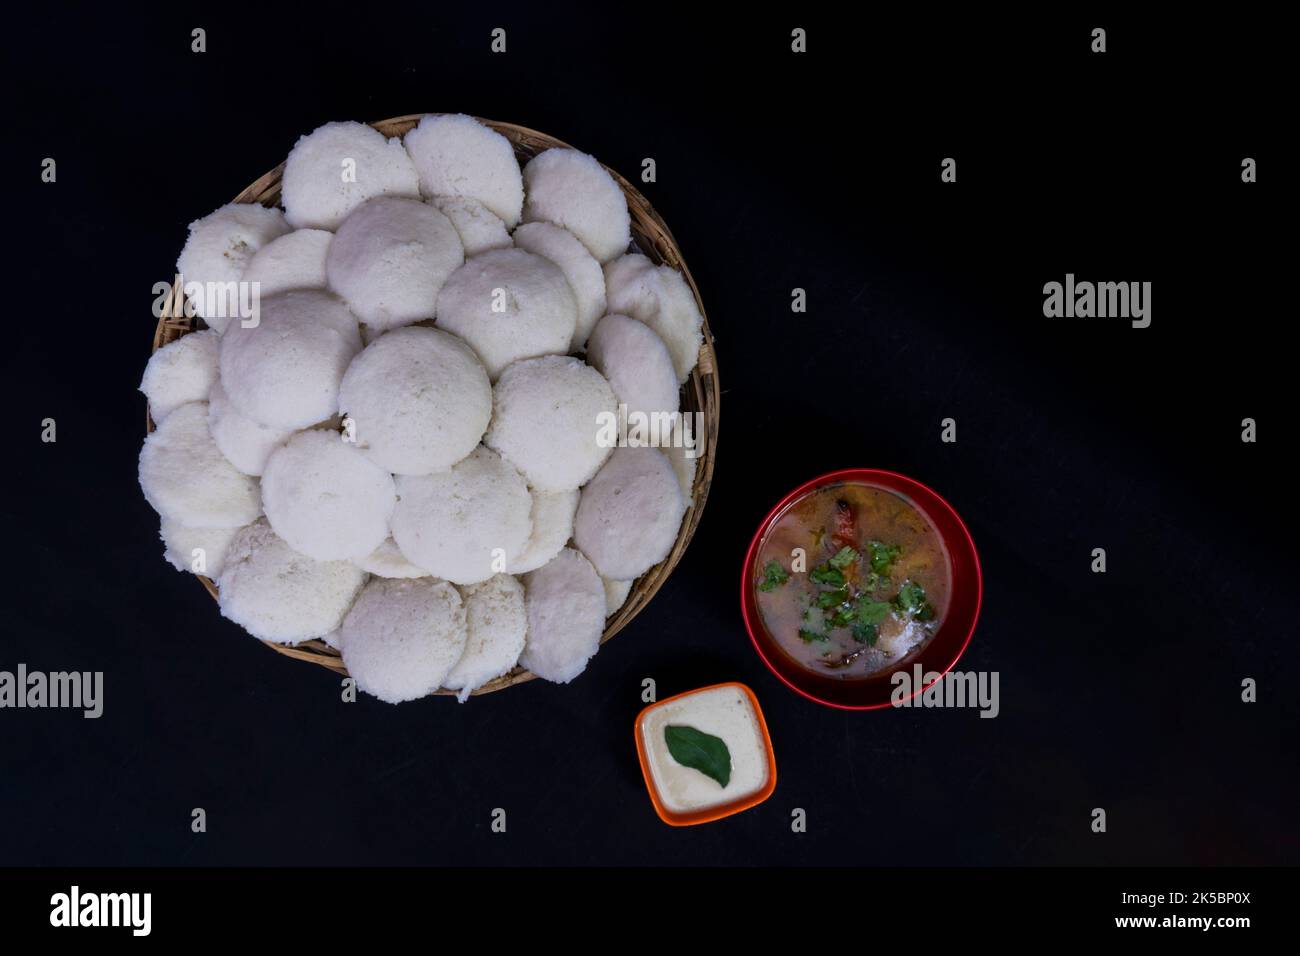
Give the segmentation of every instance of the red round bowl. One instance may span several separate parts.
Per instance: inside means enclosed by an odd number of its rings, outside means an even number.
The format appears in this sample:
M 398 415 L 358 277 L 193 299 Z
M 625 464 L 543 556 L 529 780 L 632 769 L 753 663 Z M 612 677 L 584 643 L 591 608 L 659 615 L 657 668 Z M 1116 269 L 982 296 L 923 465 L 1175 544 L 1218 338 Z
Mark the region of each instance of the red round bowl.
M 840 470 L 814 478 L 790 492 L 769 512 L 754 535 L 747 551 L 741 579 L 741 606 L 746 628 L 759 656 L 780 681 L 803 696 L 818 703 L 847 710 L 870 710 L 891 706 L 897 688 L 890 678 L 900 670 L 911 674 L 919 663 L 922 674 L 943 675 L 955 665 L 972 639 L 982 600 L 982 575 L 978 555 L 967 527 L 952 507 L 932 489 L 904 475 L 882 470 L 853 468 Z M 865 484 L 898 494 L 923 513 L 938 531 L 951 560 L 951 590 L 948 609 L 938 630 L 930 640 L 889 668 L 867 678 L 845 680 L 817 675 L 797 664 L 767 633 L 757 605 L 755 581 L 759 549 L 773 525 L 792 505 L 822 487 L 845 482 Z M 898 702 L 920 693 L 925 687 L 916 687 Z

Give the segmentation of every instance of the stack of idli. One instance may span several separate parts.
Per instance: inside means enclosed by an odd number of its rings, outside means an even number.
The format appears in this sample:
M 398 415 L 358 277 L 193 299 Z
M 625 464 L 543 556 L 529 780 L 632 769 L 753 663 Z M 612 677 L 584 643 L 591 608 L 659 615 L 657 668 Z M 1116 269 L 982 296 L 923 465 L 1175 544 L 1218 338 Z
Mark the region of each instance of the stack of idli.
M 163 347 L 148 361 L 141 384 L 154 426 L 139 455 L 139 479 L 146 499 L 159 515 L 164 557 L 174 568 L 216 581 L 221 614 L 261 640 L 290 646 L 316 640 L 337 651 L 360 690 L 391 704 L 445 691 L 463 699 L 520 667 L 557 684 L 578 678 L 599 649 L 607 618 L 623 606 L 637 579 L 669 556 L 692 498 L 695 459 L 680 446 L 681 425 L 657 434 L 665 448 L 623 441 L 634 418 L 677 421 L 680 388 L 699 358 L 703 316 L 682 273 L 652 261 L 633 245 L 628 205 L 618 181 L 594 157 L 569 149 L 549 149 L 521 163 L 509 139 L 470 116 L 430 114 L 400 139 L 355 122 L 331 122 L 297 140 L 285 163 L 279 208 L 229 203 L 193 223 L 177 263 L 189 309 L 206 326 Z

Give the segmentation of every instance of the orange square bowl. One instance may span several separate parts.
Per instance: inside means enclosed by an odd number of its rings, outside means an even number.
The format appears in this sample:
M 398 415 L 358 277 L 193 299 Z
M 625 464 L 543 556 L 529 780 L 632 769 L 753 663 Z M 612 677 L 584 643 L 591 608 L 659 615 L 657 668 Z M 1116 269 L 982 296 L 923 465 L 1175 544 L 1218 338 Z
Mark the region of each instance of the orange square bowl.
M 748 686 L 734 681 L 710 685 L 681 693 L 649 705 L 638 714 L 634 724 L 634 733 L 640 765 L 650 798 L 659 817 L 670 826 L 689 826 L 711 822 L 740 812 L 764 802 L 775 789 L 777 776 L 775 759 L 770 736 L 762 710 L 756 697 Z M 745 695 L 754 713 L 767 761 L 767 780 L 760 789 L 729 802 L 693 811 L 677 812 L 668 809 L 657 789 L 651 768 L 643 730 L 644 721 L 652 712 L 674 701 L 722 687 L 736 687 Z

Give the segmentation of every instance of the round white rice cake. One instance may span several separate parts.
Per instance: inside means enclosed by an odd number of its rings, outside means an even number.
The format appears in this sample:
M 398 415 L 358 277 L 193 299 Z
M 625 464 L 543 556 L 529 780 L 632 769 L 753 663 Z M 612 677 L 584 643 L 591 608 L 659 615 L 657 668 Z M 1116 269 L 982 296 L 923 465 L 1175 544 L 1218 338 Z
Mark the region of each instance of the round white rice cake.
M 222 454 L 209 433 L 207 422 L 208 405 L 204 402 L 191 402 L 175 410 L 145 439 L 139 458 L 139 480 L 147 501 L 164 518 L 192 528 L 236 528 L 251 522 L 263 512 L 258 481 L 239 472 Z
M 246 417 L 273 429 L 294 431 L 324 421 L 338 412 L 338 387 L 350 361 L 362 348 L 357 320 L 337 297 L 318 290 L 292 290 L 262 300 L 259 325 L 249 328 L 235 322 L 227 331 L 221 343 L 220 371 L 223 388 L 231 403 Z
M 214 329 L 193 332 L 169 343 L 154 353 L 147 362 L 139 389 L 147 398 L 151 417 L 156 425 L 161 423 L 171 411 L 189 402 L 206 401 L 217 379 L 220 336 Z
M 398 703 L 430 695 L 440 687 L 465 650 L 467 638 L 466 609 L 458 591 L 448 583 L 432 579 L 400 580 L 375 578 L 365 587 L 342 623 L 339 639 L 343 662 L 359 688 L 388 703 Z
M 527 357 L 567 352 L 576 326 L 577 307 L 570 284 L 558 267 L 546 258 L 518 249 L 495 249 L 469 259 L 448 278 L 437 300 L 437 324 L 467 341 L 480 358 L 494 382 L 508 364 Z
M 190 528 L 168 519 L 162 519 L 160 527 L 160 537 L 164 545 L 164 557 L 177 570 L 206 576 L 214 580 L 222 573 L 229 547 L 240 528 Z M 195 566 L 201 559 L 201 567 Z
M 265 245 L 252 256 L 243 275 L 243 282 L 258 283 L 259 296 L 264 297 L 295 289 L 324 289 L 327 284 L 325 261 L 333 233 L 319 229 L 300 229 L 278 238 Z
M 338 404 L 351 422 L 356 443 L 373 461 L 395 474 L 420 475 L 446 470 L 475 450 L 487 427 L 492 413 L 492 389 L 484 368 L 466 342 L 447 332 L 427 327 L 398 328 L 377 338 L 353 359 L 341 383 Z
M 693 504 L 693 488 L 700 449 L 698 443 L 698 439 L 695 447 L 691 449 L 687 448 L 684 443 L 678 445 L 678 436 L 674 435 L 674 443 L 660 449 L 669 460 L 679 481 L 685 504 L 688 508 Z M 688 450 L 696 457 L 688 457 Z
M 633 253 L 616 259 L 605 266 L 607 307 L 610 312 L 629 316 L 648 325 L 663 341 L 672 357 L 679 383 L 684 382 L 697 363 L 703 339 L 702 330 L 703 318 L 693 293 L 681 273 L 666 265 L 656 266 L 644 255 Z
M 259 639 L 290 645 L 325 635 L 339 627 L 365 581 L 365 573 L 346 561 L 319 562 L 298 552 L 278 537 L 264 519 L 241 529 L 232 542 L 218 583 L 220 612 Z
M 535 156 L 522 170 L 526 197 L 523 212 L 524 222 L 547 221 L 566 228 L 577 237 L 597 260 L 603 263 L 626 251 L 630 243 L 630 215 L 623 191 L 606 170 L 594 157 L 572 149 L 551 148 Z
M 463 245 L 466 258 L 496 248 L 509 248 L 513 243 L 503 221 L 482 203 L 467 196 L 435 196 L 428 201 L 446 215 L 455 227 Z
M 377 197 L 358 206 L 339 227 L 327 253 L 326 268 L 329 287 L 341 295 L 358 318 L 374 330 L 390 329 L 433 317 L 441 287 L 465 259 L 461 240 L 450 219 L 435 207 L 415 199 L 396 197 Z
M 549 222 L 532 222 L 520 225 L 514 232 L 513 241 L 516 247 L 543 257 L 554 263 L 564 274 L 574 294 L 577 307 L 577 320 L 569 351 L 583 350 L 592 329 L 606 310 L 606 294 L 604 274 L 600 265 L 581 242 L 566 229 Z
M 617 400 L 607 381 L 596 370 L 577 359 L 560 355 L 550 355 L 516 362 L 504 371 L 493 390 L 493 418 L 483 442 L 503 455 L 523 473 L 534 488 L 548 492 L 571 491 L 585 484 L 599 469 L 612 449 L 610 422 L 617 422 Z
M 335 230 L 353 209 L 370 198 L 386 195 L 419 197 L 418 176 L 400 138 L 387 138 L 373 127 L 354 121 L 327 123 L 299 139 L 288 155 L 283 174 L 281 197 L 288 223 L 297 229 Z
M 523 199 L 523 183 L 520 168 L 510 140 L 465 114 L 439 116 L 427 115 L 405 135 L 405 145 L 418 173 L 421 191 L 424 196 L 464 196 L 481 202 L 511 230 L 519 222 Z
M 559 683 L 567 683 L 579 675 L 599 649 L 606 615 L 604 590 L 600 577 L 589 561 L 575 550 L 566 548 L 548 563 L 525 577 L 527 625 L 526 643 L 518 663 L 544 679 Z
M 397 499 L 393 477 L 336 432 L 310 430 L 297 433 L 270 455 L 260 484 L 267 518 L 275 532 L 297 551 L 320 561 L 365 558 L 389 537 L 389 525 Z
M 208 407 L 208 427 L 214 441 L 224 456 L 238 471 L 251 476 L 260 476 L 271 453 L 289 438 L 291 431 L 269 428 L 248 418 L 231 404 L 219 379 L 212 386 Z
M 430 572 L 409 563 L 390 536 L 372 553 L 362 558 L 354 559 L 353 563 L 366 572 L 379 577 L 401 579 L 428 577 Z
M 222 333 L 238 313 L 240 301 L 237 286 L 251 257 L 264 245 L 291 230 L 281 211 L 254 203 L 230 203 L 191 223 L 187 240 L 175 264 L 185 286 L 190 307 L 214 329 Z M 202 295 L 190 295 L 193 282 L 203 287 Z
M 599 320 L 587 343 L 586 360 L 607 379 L 621 406 L 620 413 L 635 422 L 631 417 L 639 413 L 646 418 L 647 428 L 653 422 L 653 430 L 665 440 L 671 432 L 673 416 L 679 409 L 679 386 L 672 359 L 665 344 L 649 326 L 624 315 L 610 314 Z
M 525 644 L 526 622 L 524 587 L 514 576 L 499 574 L 485 582 L 461 588 L 461 595 L 466 608 L 468 637 L 463 656 L 442 683 L 445 688 L 458 691 L 458 700 L 463 703 L 474 690 L 511 670 L 516 664 Z
M 579 498 L 578 490 L 549 493 L 533 489 L 531 514 L 532 530 L 525 548 L 506 570 L 511 574 L 522 574 L 537 569 L 551 560 L 565 545 L 572 535 L 573 521 Z
M 606 615 L 611 616 L 624 605 L 629 595 L 635 580 L 617 580 L 606 578 L 602 578 L 606 601 Z
M 524 550 L 531 530 L 530 514 L 532 499 L 522 474 L 495 452 L 481 447 L 446 472 L 422 476 L 398 476 L 396 480 L 398 502 L 391 521 L 393 539 L 406 559 L 434 575 L 460 585 L 481 583 L 501 571 Z
M 617 579 L 635 579 L 667 556 L 675 542 L 685 507 L 678 479 L 666 456 L 654 447 L 621 447 L 616 449 L 602 468 L 583 490 L 575 517 L 574 543 L 591 561 L 603 577 Z

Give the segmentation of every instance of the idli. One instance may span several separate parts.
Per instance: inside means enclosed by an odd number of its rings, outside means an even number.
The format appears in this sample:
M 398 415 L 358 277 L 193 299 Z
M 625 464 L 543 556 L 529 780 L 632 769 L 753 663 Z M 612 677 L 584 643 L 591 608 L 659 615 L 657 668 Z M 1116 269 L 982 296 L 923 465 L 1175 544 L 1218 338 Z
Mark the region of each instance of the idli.
M 164 518 L 192 528 L 231 528 L 249 524 L 263 512 L 257 480 L 239 472 L 222 454 L 209 433 L 207 402 L 191 402 L 175 410 L 145 439 L 139 458 L 139 480 L 147 501 Z
M 317 561 L 293 549 L 277 536 L 265 520 L 260 520 L 239 531 L 232 542 L 218 584 L 220 613 L 262 640 L 291 645 L 336 631 L 363 585 L 366 573 L 346 561 Z
M 324 289 L 327 284 L 325 265 L 326 257 L 333 233 L 318 229 L 300 229 L 278 238 L 265 245 L 252 256 L 243 274 L 243 282 L 257 283 L 259 298 L 294 289 Z
M 677 444 L 678 436 L 674 436 L 674 443 L 660 448 L 669 460 L 679 481 L 685 504 L 688 508 L 693 504 L 694 483 L 696 472 L 699 452 L 698 437 L 696 447 L 689 449 L 684 444 Z
M 410 476 L 446 470 L 474 450 L 488 426 L 492 410 L 492 392 L 486 371 L 466 342 L 447 332 L 425 327 L 407 327 L 391 331 L 374 340 L 352 360 L 340 386 L 339 406 L 350 420 L 357 446 L 386 471 Z
M 606 602 L 606 615 L 611 616 L 624 605 L 629 595 L 635 580 L 615 580 L 607 578 L 602 578 Z
M 513 243 L 503 221 L 478 200 L 463 196 L 436 196 L 428 200 L 449 218 L 461 239 L 465 255 L 469 257 L 494 248 L 509 248 Z
M 685 507 L 678 479 L 666 456 L 655 447 L 618 447 L 594 478 L 583 488 L 574 523 L 574 543 L 593 564 L 603 577 L 615 579 L 634 579 L 667 557 L 676 539 Z
M 461 588 L 461 595 L 466 609 L 468 637 L 463 655 L 442 683 L 445 688 L 458 691 L 458 700 L 463 703 L 475 689 L 511 670 L 516 664 L 525 644 L 526 622 L 524 587 L 516 578 L 507 574 L 499 574 L 485 582 Z
M 559 354 L 519 361 L 506 368 L 493 390 L 493 418 L 483 440 L 520 470 L 535 489 L 549 493 L 576 490 L 591 478 L 610 454 L 613 442 L 607 442 L 610 421 L 616 423 L 617 401 L 610 386 L 598 371 L 577 359 Z
M 419 197 L 418 175 L 399 137 L 387 138 L 373 127 L 357 122 L 329 122 L 301 137 L 289 153 L 283 172 L 281 197 L 288 223 L 298 229 L 335 230 L 353 209 L 370 198 L 386 195 Z
M 550 561 L 565 545 L 572 535 L 573 521 L 580 493 L 576 490 L 550 493 L 534 490 L 530 492 L 532 496 L 531 520 L 532 530 L 524 550 L 508 566 L 507 571 L 512 574 L 521 574 L 534 570 Z
M 363 558 L 379 547 L 389 535 L 389 525 L 397 498 L 392 475 L 361 453 L 353 442 L 345 441 L 339 433 L 320 430 L 298 432 L 270 455 L 263 474 L 261 488 L 267 519 L 276 533 L 297 551 L 321 561 Z
M 518 663 L 544 679 L 559 683 L 567 683 L 579 675 L 599 649 L 605 621 L 605 595 L 601 579 L 589 561 L 575 550 L 566 548 L 548 563 L 525 577 L 527 629 L 525 646 Z
M 691 288 L 680 272 L 666 265 L 656 266 L 646 257 L 637 252 L 619 258 L 605 266 L 607 306 L 610 312 L 626 315 L 645 323 L 660 336 L 672 356 L 679 383 L 684 382 L 697 362 L 703 339 L 702 332 L 703 318 Z
M 442 287 L 437 303 L 437 325 L 466 340 L 482 360 L 493 382 L 507 365 L 519 359 L 548 354 L 567 353 L 576 327 L 577 305 L 570 285 L 561 270 L 549 260 L 520 249 L 497 249 L 472 257 L 456 270 Z
M 342 296 L 356 316 L 374 330 L 390 329 L 433 317 L 441 287 L 464 260 L 463 245 L 451 221 L 439 209 L 415 199 L 379 196 L 358 206 L 339 227 L 327 253 L 326 268 L 329 287 Z
M 295 290 L 264 298 L 259 323 L 253 328 L 235 322 L 221 339 L 220 372 L 224 391 L 232 404 L 247 417 L 267 427 L 282 430 L 298 430 L 328 419 L 338 411 L 338 387 L 350 361 L 362 348 L 357 320 L 337 297 L 319 290 Z
M 458 591 L 448 583 L 431 579 L 401 580 L 375 578 L 366 586 L 344 619 L 339 636 L 343 662 L 360 689 L 390 704 L 425 697 L 439 688 L 463 654 L 467 638 L 466 610 Z
M 586 360 L 607 379 L 626 415 L 631 416 L 638 413 L 646 417 L 647 426 L 652 419 L 660 423 L 653 427 L 666 438 L 671 429 L 672 417 L 679 409 L 679 387 L 671 356 L 662 340 L 648 325 L 623 315 L 611 314 L 601 319 L 588 339 Z
M 405 145 L 418 173 L 421 190 L 424 196 L 464 196 L 481 202 L 511 229 L 519 222 L 523 199 L 523 184 L 520 168 L 512 145 L 505 137 L 469 116 L 457 115 L 427 115 L 405 135 Z
M 600 265 L 581 242 L 566 229 L 548 222 L 534 222 L 521 225 L 514 232 L 513 240 L 516 247 L 543 257 L 554 263 L 564 274 L 574 294 L 577 307 L 575 331 L 570 343 L 569 351 L 577 351 L 583 348 L 592 329 L 606 310 L 606 293 L 604 275 Z
M 578 238 L 598 261 L 604 263 L 626 251 L 630 243 L 630 216 L 624 193 L 606 169 L 593 157 L 572 149 L 551 148 L 535 156 L 522 170 L 526 197 L 522 216 L 525 222 L 546 221 L 566 228 Z
M 251 257 L 262 247 L 274 239 L 291 230 L 281 211 L 254 203 L 231 203 L 190 224 L 188 237 L 176 265 L 185 286 L 197 283 L 203 287 L 202 295 L 187 295 L 194 312 L 205 320 L 210 327 L 222 333 L 239 312 L 240 298 L 237 286 Z
M 526 481 L 513 466 L 494 451 L 481 447 L 446 472 L 422 476 L 397 476 L 396 483 L 398 502 L 391 521 L 393 539 L 406 559 L 434 575 L 459 585 L 476 584 L 504 570 L 523 550 L 531 532 L 530 514 L 532 502 Z
M 171 411 L 186 403 L 207 400 L 217 378 L 220 335 L 214 330 L 209 329 L 190 333 L 162 347 L 152 355 L 147 363 L 139 389 L 147 398 L 151 417 L 156 425 L 161 423 Z
M 164 544 L 164 557 L 176 570 L 205 575 L 215 581 L 222 572 L 230 545 L 240 528 L 190 528 L 168 519 L 161 519 L 160 537 Z
M 385 578 L 417 578 L 430 576 L 428 571 L 417 567 L 406 560 L 390 536 L 366 557 L 352 560 L 354 564 L 368 573 Z
M 239 471 L 247 475 L 260 476 L 271 453 L 289 438 L 291 431 L 270 428 L 248 418 L 231 404 L 220 381 L 213 383 L 208 405 L 208 427 L 214 441 L 225 458 Z

